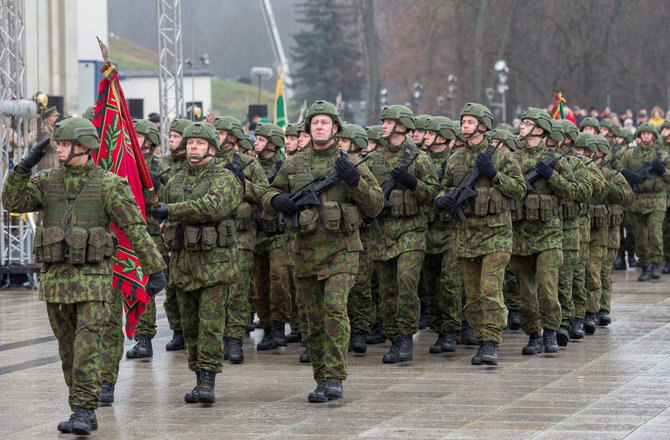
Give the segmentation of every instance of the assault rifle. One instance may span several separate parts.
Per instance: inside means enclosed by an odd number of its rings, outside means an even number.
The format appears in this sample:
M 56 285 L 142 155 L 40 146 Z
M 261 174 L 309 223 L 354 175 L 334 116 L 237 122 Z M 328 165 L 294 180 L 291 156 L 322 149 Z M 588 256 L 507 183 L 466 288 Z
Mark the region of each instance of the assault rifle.
M 437 176 L 438 184 L 440 183 L 444 176 L 446 167 L 448 160 L 444 160 L 441 165 L 440 171 L 438 172 Z
M 524 173 L 524 178 L 526 186 L 526 191 L 533 191 L 532 183 L 537 180 L 541 176 L 534 167 L 533 167 Z M 543 162 L 551 168 L 554 169 L 559 160 L 568 154 L 569 150 L 563 153 L 559 156 L 555 156 L 551 157 L 547 160 Z
M 266 172 L 266 177 L 270 185 L 271 184 L 272 184 L 278 173 L 283 163 L 283 160 L 278 160 L 276 163 L 274 168 L 267 171 Z
M 459 187 L 451 194 L 455 197 L 457 206 L 456 211 L 461 222 L 465 221 L 467 219 L 464 214 L 461 206 L 470 200 L 474 199 L 476 196 L 475 186 L 482 174 L 480 172 L 476 164 L 469 172 L 468 178 L 459 185 Z M 497 147 L 497 145 L 489 144 L 484 154 L 490 159 Z
M 639 183 L 641 183 L 648 179 L 650 179 L 654 176 L 651 175 L 652 168 L 652 164 L 651 166 L 652 161 L 645 164 L 640 170 L 636 172 L 636 174 L 639 180 Z M 661 159 L 661 150 L 656 146 L 657 159 Z M 634 192 L 637 190 L 637 184 L 631 185 Z
M 290 200 L 294 202 L 300 211 L 293 215 L 292 228 L 299 228 L 299 212 L 312 206 L 316 206 L 321 205 L 319 198 L 322 193 L 334 186 L 342 180 L 335 171 L 328 174 L 318 177 L 313 180 L 301 189 L 291 194 Z M 372 157 L 369 155 L 354 165 L 357 167 Z M 343 158 L 347 156 L 346 152 L 342 151 Z

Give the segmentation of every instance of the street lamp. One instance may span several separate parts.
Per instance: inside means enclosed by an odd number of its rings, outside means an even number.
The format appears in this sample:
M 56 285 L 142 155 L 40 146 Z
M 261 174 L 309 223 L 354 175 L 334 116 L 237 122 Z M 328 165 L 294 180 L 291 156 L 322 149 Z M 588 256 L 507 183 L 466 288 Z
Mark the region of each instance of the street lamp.
M 498 76 L 497 92 L 501 95 L 501 101 L 499 105 L 502 111 L 502 121 L 506 123 L 506 91 L 508 90 L 507 79 L 508 79 L 507 74 L 510 71 L 505 61 L 501 59 L 495 62 L 494 66 L 494 70 L 497 72 Z
M 258 79 L 258 103 L 260 106 L 261 100 L 261 79 L 268 79 L 272 78 L 273 74 L 272 68 L 266 67 L 252 67 L 251 72 L 250 72 L 252 76 L 256 76 Z
M 414 91 L 412 97 L 412 104 L 413 110 L 415 114 L 419 113 L 419 104 L 422 97 L 422 85 L 418 82 L 413 83 Z
M 456 83 L 459 79 L 453 74 L 449 74 L 447 78 L 448 84 L 448 93 L 447 98 L 451 104 L 451 114 L 452 118 L 456 118 L 455 97 L 454 92 L 458 90 Z
M 388 105 L 388 89 L 384 88 L 383 87 L 380 91 L 380 102 L 382 106 L 384 106 Z

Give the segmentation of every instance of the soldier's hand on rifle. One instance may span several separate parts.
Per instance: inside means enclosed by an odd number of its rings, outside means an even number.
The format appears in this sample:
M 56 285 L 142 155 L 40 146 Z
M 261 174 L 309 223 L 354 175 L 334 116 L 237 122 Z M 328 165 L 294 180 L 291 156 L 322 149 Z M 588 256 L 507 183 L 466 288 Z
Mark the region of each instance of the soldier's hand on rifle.
M 167 284 L 167 281 L 162 271 L 160 271 L 150 275 L 148 280 L 146 284 L 146 291 L 149 296 L 153 298 L 154 296 L 165 288 Z
M 153 217 L 160 222 L 168 218 L 168 204 L 161 202 L 159 202 L 159 206 L 157 207 L 151 207 L 151 216 Z
M 413 190 L 417 184 L 417 179 L 409 171 L 399 168 L 395 168 L 391 170 L 391 175 L 400 183 L 401 183 L 408 188 Z
M 651 162 L 651 166 L 652 170 L 658 174 L 660 176 L 664 176 L 666 172 L 666 169 L 664 164 L 660 158 L 656 158 Z
M 640 180 L 636 173 L 629 169 L 622 169 L 621 173 L 631 186 L 634 186 L 641 182 L 640 181 Z
M 30 172 L 33 167 L 35 167 L 46 154 L 45 150 L 46 146 L 50 144 L 50 138 L 44 138 L 35 145 L 30 151 L 21 161 L 17 166 L 28 172 Z
M 491 159 L 487 155 L 483 153 L 479 153 L 476 158 L 475 163 L 480 173 L 490 179 L 493 179 L 497 173 L 497 171 Z
M 242 170 L 235 166 L 231 163 L 228 163 L 223 167 L 233 172 L 240 181 L 241 184 L 244 192 L 245 189 L 245 176 Z
M 153 173 L 150 172 L 150 179 L 151 179 L 154 190 L 156 192 L 158 191 L 161 185 L 161 183 L 157 176 Z
M 450 195 L 445 195 L 438 199 L 436 203 L 436 206 L 438 209 L 445 210 L 452 213 L 456 211 L 457 207 L 456 199 L 453 195 L 449 194 Z
M 355 187 L 358 185 L 360 178 L 360 173 L 356 167 L 349 160 L 344 157 L 339 157 L 335 162 L 335 170 L 338 176 L 350 187 Z
M 535 170 L 546 180 L 550 179 L 551 175 L 552 175 L 554 170 L 550 166 L 543 162 L 538 162 L 535 166 Z
M 298 207 L 291 199 L 291 194 L 278 194 L 271 199 L 271 204 L 273 208 L 287 216 L 292 216 L 299 211 Z

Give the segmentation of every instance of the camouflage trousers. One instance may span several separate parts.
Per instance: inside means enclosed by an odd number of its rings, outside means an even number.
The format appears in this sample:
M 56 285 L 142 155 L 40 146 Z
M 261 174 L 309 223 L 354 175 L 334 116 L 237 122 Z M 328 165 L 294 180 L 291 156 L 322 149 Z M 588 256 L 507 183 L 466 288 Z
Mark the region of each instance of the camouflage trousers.
M 519 292 L 521 300 L 520 317 L 522 330 L 529 335 L 540 331 L 544 328 L 554 330 L 559 328 L 561 321 L 561 307 L 558 296 L 558 277 L 559 269 L 563 263 L 563 252 L 559 249 L 551 249 L 534 254 L 525 256 L 513 255 L 511 259 L 511 267 L 519 280 Z
M 662 230 L 663 230 L 663 250 L 664 260 L 670 260 L 670 209 L 666 209 L 666 214 L 664 218 Z
M 521 306 L 521 301 L 519 293 L 519 285 L 518 280 L 515 273 L 508 267 L 505 271 L 504 282 L 504 291 L 503 289 L 505 305 L 509 310 L 519 310 Z
M 633 213 L 627 213 L 630 217 L 636 242 L 635 245 L 635 252 L 639 259 L 639 266 L 643 267 L 652 263 L 661 263 L 663 260 L 663 240 L 662 227 L 665 215 L 665 211 L 655 211 L 647 214 Z
M 105 325 L 108 321 L 109 307 L 106 303 L 92 301 L 70 304 L 46 303 L 46 307 L 49 321 L 54 334 L 58 341 L 58 349 L 65 381 L 69 391 L 68 404 L 73 411 L 75 406 L 91 409 L 97 409 L 99 401 L 98 397 L 101 387 L 100 358 L 102 347 L 102 337 Z
M 108 304 L 109 311 L 103 332 L 101 345 L 102 349 L 100 357 L 100 366 L 101 380 L 116 384 L 119 368 L 119 364 L 123 356 L 124 343 L 123 324 L 124 313 L 122 292 L 118 289 L 113 289 L 113 298 L 112 302 Z
M 157 329 L 156 320 L 156 296 L 149 301 L 146 311 L 141 315 L 135 330 L 136 337 L 143 336 L 147 336 L 151 338 L 155 337 Z M 174 331 L 181 331 L 181 318 L 176 297 L 176 287 L 167 287 L 165 291 L 166 297 L 164 301 L 164 307 L 170 329 Z
M 590 218 L 586 215 L 579 216 L 580 242 L 579 260 L 575 268 L 573 278 L 572 295 L 575 312 L 574 313 L 574 319 L 584 319 L 586 311 L 587 294 L 586 291 L 586 267 L 589 261 L 590 225 Z
M 502 329 L 506 326 L 507 310 L 504 304 L 504 300 L 502 291 L 505 269 L 510 260 L 510 253 L 497 252 L 472 258 L 458 258 L 459 265 L 465 291 L 466 300 L 464 309 L 467 320 L 473 328 L 476 339 L 481 342 L 490 341 L 498 343 L 502 342 Z
M 283 247 L 279 247 L 263 254 L 254 253 L 253 273 L 254 279 L 254 287 L 253 306 L 259 317 L 259 325 L 263 328 L 271 327 L 273 321 L 278 321 L 284 323 L 290 322 L 291 308 L 291 299 L 289 289 L 289 275 Z
M 224 307 L 225 308 L 224 337 L 243 340 L 246 334 L 246 329 L 249 324 L 250 311 L 250 298 L 253 287 L 252 276 L 252 270 L 254 262 L 253 252 L 245 249 L 238 249 L 238 271 L 236 274 L 236 284 L 230 288 Z
M 341 273 L 319 281 L 317 277 L 295 278 L 297 296 L 305 308 L 307 328 L 303 334 L 311 357 L 314 378 L 317 383 L 329 378 L 347 379 L 347 360 L 346 355 L 350 332 L 349 320 L 347 313 L 347 301 L 350 291 L 354 284 L 355 274 Z
M 418 330 L 418 321 L 420 313 L 420 304 L 417 292 L 421 269 L 425 253 L 421 251 L 407 251 L 391 259 L 382 261 L 375 261 L 375 266 L 378 275 L 380 288 L 380 310 L 384 324 L 387 338 L 393 339 L 402 335 L 415 334 Z
M 612 293 L 612 268 L 617 255 L 617 249 L 608 248 L 605 260 L 603 262 L 601 274 L 601 281 L 602 289 L 600 299 L 598 305 L 598 311 L 603 310 L 608 312 L 612 309 L 610 308 Z
M 629 257 L 635 255 L 635 238 L 632 225 L 630 219 L 630 214 L 626 212 L 624 215 L 624 220 L 620 228 L 620 239 L 621 243 L 620 247 L 627 253 Z
M 306 329 L 305 306 L 300 302 L 296 293 L 294 269 L 294 265 L 287 265 L 289 280 L 289 290 L 291 298 L 291 308 L 290 325 L 291 329 Z
M 347 305 L 349 321 L 350 321 L 352 334 L 369 334 L 372 326 L 375 322 L 376 308 L 372 291 L 372 279 L 374 271 L 374 264 L 367 250 L 359 251 L 359 268 L 356 276 L 354 285 L 349 294 Z
M 216 284 L 205 288 L 189 291 L 178 291 L 179 306 L 182 314 L 182 324 L 183 334 L 188 352 L 188 368 L 193 371 L 204 370 L 218 373 L 222 371 L 223 353 L 223 339 L 224 305 L 229 292 L 229 286 L 225 284 Z
M 429 267 L 436 273 L 439 274 L 439 279 L 434 280 L 432 294 L 430 298 L 430 308 L 433 319 L 431 326 L 438 334 L 449 332 L 457 332 L 461 330 L 461 326 L 464 289 L 457 257 L 453 250 L 447 250 L 446 252 L 436 255 L 427 255 L 424 264 L 424 268 Z
M 576 267 L 580 260 L 580 252 L 575 250 L 567 250 L 563 252 L 563 263 L 559 269 L 558 274 L 558 298 L 561 309 L 561 325 L 570 328 L 570 323 L 575 317 L 575 306 L 573 298 L 573 280 Z
M 586 292 L 586 313 L 597 313 L 602 292 L 602 288 L 601 275 L 603 264 L 608 252 L 605 245 L 594 246 L 592 242 L 589 247 L 589 255 L 586 267 L 586 278 L 585 282 Z

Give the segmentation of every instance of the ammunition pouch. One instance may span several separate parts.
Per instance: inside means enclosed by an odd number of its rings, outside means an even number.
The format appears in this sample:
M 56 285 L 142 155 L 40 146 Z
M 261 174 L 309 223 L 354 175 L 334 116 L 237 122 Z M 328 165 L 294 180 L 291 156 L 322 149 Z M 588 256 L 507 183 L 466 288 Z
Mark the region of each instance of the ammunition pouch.
M 594 229 L 601 229 L 605 227 L 609 227 L 609 215 L 608 210 L 606 205 L 602 204 L 598 205 L 589 205 L 589 215 L 591 219 L 591 227 Z
M 617 228 L 623 223 L 624 211 L 622 205 L 611 205 L 611 210 L 609 228 Z
M 37 263 L 61 263 L 66 262 L 73 265 L 89 263 L 100 263 L 106 258 L 114 256 L 117 242 L 116 234 L 101 227 L 94 227 L 90 229 L 75 226 L 65 231 L 60 226 L 43 227 L 36 227 L 34 242 L 34 250 Z
M 237 233 L 236 220 L 229 218 L 221 221 L 217 224 L 196 224 L 168 223 L 165 228 L 164 233 L 164 238 L 166 245 L 169 249 L 176 250 L 185 249 L 191 251 L 208 251 L 217 248 L 228 248 L 234 246 L 237 240 Z
M 557 196 L 549 194 L 531 194 L 526 196 L 523 204 L 517 204 L 517 211 L 523 210 L 526 216 L 521 218 L 527 221 L 540 221 L 544 223 L 549 222 L 560 215 L 560 206 Z
M 359 228 L 362 222 L 362 217 L 356 205 L 352 203 L 348 203 L 332 201 L 328 201 L 319 206 L 313 206 L 300 212 L 299 217 L 299 229 L 301 233 L 308 234 L 317 231 L 343 232 L 348 234 Z
M 667 184 L 659 177 L 653 174 L 652 177 L 641 182 L 636 185 L 635 193 L 649 193 L 660 192 L 664 190 Z
M 564 201 L 562 208 L 562 218 L 565 220 L 570 220 L 574 219 L 578 217 L 580 213 L 580 207 L 578 203 L 574 201 Z
M 411 190 L 402 190 L 396 189 L 391 191 L 388 201 L 393 205 L 389 209 L 382 211 L 388 215 L 396 218 L 401 217 L 412 217 L 417 215 L 421 212 L 419 203 L 413 191 Z
M 252 228 L 253 214 L 253 208 L 251 204 L 245 201 L 244 201 L 239 204 L 237 209 L 238 229 L 240 231 L 244 231 L 248 230 Z

